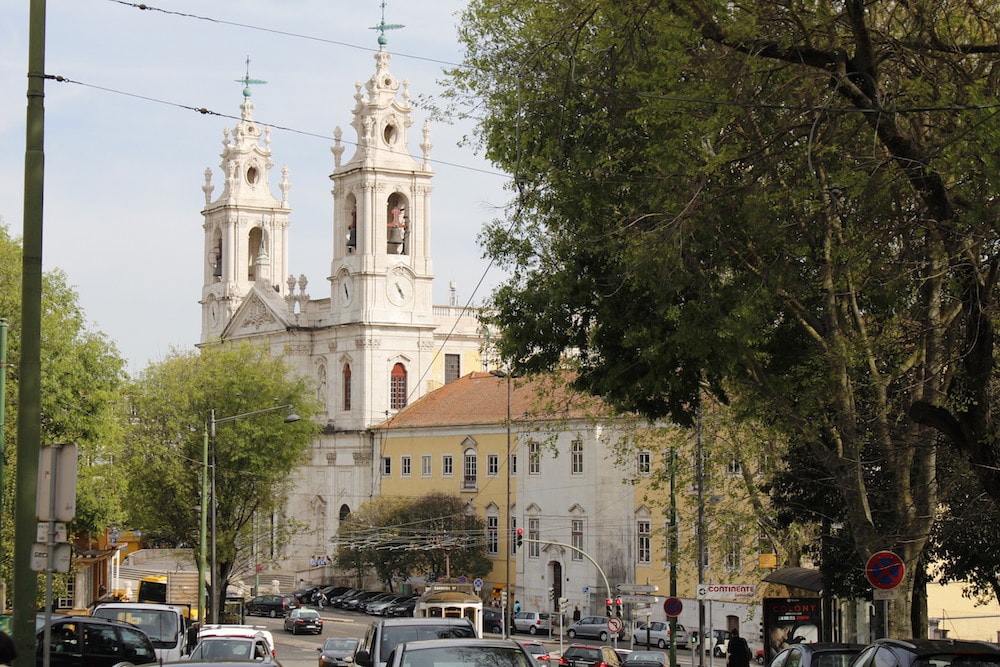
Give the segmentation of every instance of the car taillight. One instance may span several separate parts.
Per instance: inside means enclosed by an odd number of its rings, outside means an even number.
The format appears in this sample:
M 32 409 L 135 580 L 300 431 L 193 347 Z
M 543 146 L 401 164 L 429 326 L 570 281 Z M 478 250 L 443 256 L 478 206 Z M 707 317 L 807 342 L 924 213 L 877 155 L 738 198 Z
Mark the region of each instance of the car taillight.
M 569 662 L 564 657 L 560 657 L 559 660 L 558 664 L 562 667 L 563 666 L 568 666 Z
M 594 667 L 607 667 L 607 663 L 603 661 L 599 661 L 601 662 L 596 662 L 594 665 Z

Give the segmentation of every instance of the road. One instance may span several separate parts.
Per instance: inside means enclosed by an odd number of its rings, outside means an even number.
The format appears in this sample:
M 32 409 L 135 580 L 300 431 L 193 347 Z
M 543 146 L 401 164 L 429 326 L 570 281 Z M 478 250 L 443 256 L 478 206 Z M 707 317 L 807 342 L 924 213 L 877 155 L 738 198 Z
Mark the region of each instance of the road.
M 361 638 L 374 618 L 362 614 L 327 608 L 321 612 L 324 622 L 324 630 L 322 635 L 293 635 L 283 630 L 283 620 L 263 617 L 248 617 L 247 623 L 263 627 L 271 631 L 274 636 L 278 659 L 283 667 L 317 667 L 319 651 L 324 639 L 328 637 L 350 637 Z M 558 656 L 561 648 L 558 636 L 517 634 L 513 638 L 519 640 L 532 640 L 539 641 L 545 645 L 553 656 Z M 692 651 L 685 649 L 677 649 L 677 665 L 692 665 Z M 562 647 L 575 643 L 594 645 L 600 645 L 600 641 L 577 638 L 573 640 L 563 639 Z M 703 667 L 725 667 L 725 660 L 718 658 L 711 659 L 706 654 Z M 619 641 L 618 648 L 632 649 L 631 642 Z M 551 662 L 552 667 L 559 665 L 554 658 Z M 645 648 L 638 645 L 634 648 Z

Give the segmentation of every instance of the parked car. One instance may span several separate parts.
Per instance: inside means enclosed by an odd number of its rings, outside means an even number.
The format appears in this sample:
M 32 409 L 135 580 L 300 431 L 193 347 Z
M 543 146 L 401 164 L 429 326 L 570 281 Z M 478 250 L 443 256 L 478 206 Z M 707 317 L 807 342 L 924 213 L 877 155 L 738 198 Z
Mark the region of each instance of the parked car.
M 452 639 L 446 639 L 405 642 L 396 646 L 387 657 L 386 667 L 402 667 L 406 665 L 444 665 L 461 666 L 490 665 L 508 667 L 537 667 L 538 663 L 522 645 L 511 640 L 470 638 L 466 639 Z
M 918 667 L 930 665 L 941 667 L 960 664 L 964 667 L 995 667 L 1000 661 L 1000 647 L 986 642 L 958 640 L 902 639 L 883 638 L 876 640 L 861 651 L 851 663 L 852 667 Z
M 299 605 L 294 595 L 290 594 L 268 594 L 256 596 L 246 603 L 246 614 L 251 615 L 268 616 L 272 618 L 287 616 L 292 610 L 299 607 Z
M 291 611 L 291 612 L 284 620 L 283 627 L 285 631 L 290 631 L 293 635 L 305 632 L 310 632 L 316 634 L 321 634 L 323 630 L 323 621 L 319 614 L 316 610 L 309 608 L 301 607 Z
M 342 608 L 346 601 L 364 592 L 362 589 L 348 589 L 348 590 L 338 595 L 329 597 L 328 601 L 331 606 L 339 608 Z
M 667 667 L 669 663 L 666 654 L 660 651 L 640 651 L 636 650 L 631 652 L 624 661 L 623 667 Z
M 559 659 L 559 667 L 621 667 L 621 662 L 618 654 L 611 646 L 592 646 L 580 644 L 572 644 L 563 651 Z
M 521 611 L 514 614 L 512 618 L 512 623 L 511 632 L 525 632 L 533 635 L 542 632 L 548 633 L 551 628 L 551 619 L 550 614 L 543 612 Z
M 550 657 L 548 649 L 541 643 L 536 641 L 520 641 L 520 644 L 538 661 L 547 665 L 550 661 Z
M 387 659 L 394 648 L 402 643 L 443 638 L 465 640 L 476 638 L 476 629 L 469 618 L 387 618 L 371 622 L 353 657 L 353 662 L 361 667 L 385 667 Z
M 363 605 L 376 596 L 384 595 L 384 592 L 378 591 L 363 591 L 357 595 L 345 600 L 341 608 L 351 611 L 363 611 Z
M 624 663 L 627 658 L 632 652 L 632 650 L 618 647 L 614 649 L 616 654 L 618 657 L 620 662 Z
M 648 623 L 638 623 L 633 633 L 633 643 L 650 646 L 656 646 L 661 649 L 669 647 L 671 641 L 670 624 L 666 622 L 652 621 Z M 677 648 L 687 648 L 689 641 L 689 636 L 685 626 L 679 623 L 676 626 L 677 630 L 676 643 Z
M 486 606 L 482 611 L 483 631 L 495 634 L 503 634 L 503 612 Z
M 389 606 L 403 601 L 413 596 L 407 595 L 386 594 L 386 596 L 374 598 L 365 605 L 365 612 L 370 615 L 382 616 L 386 615 L 385 611 Z
M 577 621 L 573 622 L 568 628 L 566 632 L 569 638 L 583 637 L 596 638 L 603 642 L 608 641 L 611 636 L 608 626 L 609 617 L 603 616 L 586 616 Z M 624 639 L 626 636 L 623 629 L 619 634 L 619 639 Z
M 77 667 L 82 664 L 88 667 L 113 667 L 124 662 L 138 665 L 156 662 L 157 658 L 153 644 L 147 635 L 137 627 L 119 620 L 85 616 L 60 616 L 51 621 L 50 654 L 50 667 Z M 44 633 L 44 619 L 38 631 L 36 645 L 36 664 L 40 667 L 43 663 Z
M 724 657 L 726 654 L 728 643 L 731 634 L 728 630 L 714 629 L 707 641 L 701 641 L 696 632 L 691 632 L 689 642 L 700 644 L 701 650 L 706 652 L 710 652 L 717 657 Z
M 358 645 L 360 640 L 356 638 L 327 638 L 322 647 L 316 648 L 320 653 L 317 667 L 345 667 L 350 663 L 353 655 Z
M 773 667 L 847 667 L 865 646 L 861 644 L 855 644 L 821 642 L 817 643 L 807 643 L 791 645 L 778 653 L 769 664 Z M 763 652 L 761 652 L 761 662 L 763 662 Z
M 402 602 L 393 604 L 386 608 L 385 616 L 398 617 L 406 617 L 413 616 L 417 600 L 417 597 L 414 596 Z

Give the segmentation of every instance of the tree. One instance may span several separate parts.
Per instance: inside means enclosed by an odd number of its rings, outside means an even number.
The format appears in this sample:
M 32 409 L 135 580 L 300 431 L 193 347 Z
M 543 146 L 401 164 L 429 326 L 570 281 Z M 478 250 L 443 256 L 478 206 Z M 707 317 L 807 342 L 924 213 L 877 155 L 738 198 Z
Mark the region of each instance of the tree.
M 318 408 L 315 391 L 305 378 L 297 377 L 281 357 L 272 357 L 264 346 L 218 344 L 204 347 L 200 352 L 173 352 L 162 362 L 148 366 L 134 383 L 130 396 L 133 411 L 129 429 L 130 448 L 126 461 L 131 525 L 179 543 L 199 544 L 202 474 L 210 414 L 216 411 L 215 472 L 216 551 L 222 595 L 233 575 L 253 566 L 254 545 L 259 536 L 254 530 L 254 520 L 269 525 L 272 518 L 278 519 L 274 546 L 279 549 L 286 533 L 298 527 L 292 518 L 281 515 L 291 472 L 302 463 L 318 427 L 309 418 Z M 289 404 L 302 419 L 293 423 L 285 423 L 288 412 L 280 409 L 226 422 L 226 418 Z
M 337 565 L 342 568 L 359 570 L 366 566 L 373 569 L 385 587 L 391 590 L 395 581 L 405 580 L 415 574 L 429 575 L 433 573 L 439 577 L 461 574 L 469 578 L 485 576 L 491 570 L 491 563 L 486 555 L 485 521 L 469 512 L 466 503 L 460 497 L 443 493 L 432 493 L 418 498 L 378 497 L 362 506 L 342 522 L 338 532 Z
M 554 369 L 572 349 L 578 388 L 600 395 L 621 409 L 690 425 L 705 389 L 783 432 L 786 441 L 806 444 L 813 463 L 834 481 L 855 546 L 855 568 L 880 549 L 895 549 L 913 573 L 920 567 L 936 508 L 936 430 L 967 455 L 988 494 L 1000 499 L 1000 463 L 994 435 L 996 407 L 987 390 L 995 363 L 999 151 L 995 99 L 1000 8 L 986 0 L 865 3 L 860 0 L 779 3 L 757 0 L 736 4 L 718 0 L 585 0 L 556 4 L 530 0 L 472 0 L 461 23 L 467 66 L 451 71 L 455 100 L 476 102 L 485 154 L 514 175 L 515 198 L 508 219 L 494 223 L 485 233 L 486 252 L 512 275 L 491 299 L 501 352 L 521 373 Z M 922 635 L 927 624 L 911 619 L 909 601 L 914 579 L 908 576 L 888 624 L 893 636 Z
M 93 535 L 120 521 L 123 515 L 124 479 L 117 465 L 123 446 L 121 390 L 126 381 L 125 364 L 112 342 L 88 324 L 78 298 L 64 273 L 54 269 L 43 275 L 40 399 L 42 444 L 77 442 L 79 457 L 76 517 L 69 528 L 74 537 Z M 8 320 L 7 356 L 6 383 L 7 397 L 3 422 L 3 554 L 12 553 L 14 493 L 17 441 L 18 376 L 8 369 L 18 369 L 21 345 L 21 244 L 0 222 L 0 317 Z M 0 577 L 10 582 L 12 562 L 10 558 L 1 558 Z

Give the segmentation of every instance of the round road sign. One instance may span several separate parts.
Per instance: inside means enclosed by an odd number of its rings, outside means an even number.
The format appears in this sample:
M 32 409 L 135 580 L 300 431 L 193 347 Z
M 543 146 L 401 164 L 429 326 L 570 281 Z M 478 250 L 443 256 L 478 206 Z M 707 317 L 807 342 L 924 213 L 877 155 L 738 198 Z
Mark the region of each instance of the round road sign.
M 621 632 L 623 628 L 623 622 L 621 618 L 617 617 L 610 617 L 607 622 L 607 626 L 609 631 L 613 636 Z
M 667 597 L 663 604 L 664 613 L 669 617 L 675 617 L 679 616 L 683 608 L 682 600 L 676 597 Z
M 891 590 L 900 584 L 905 574 L 905 566 L 900 556 L 890 551 L 880 551 L 870 557 L 866 565 L 866 575 L 869 582 L 873 587 L 883 590 Z

